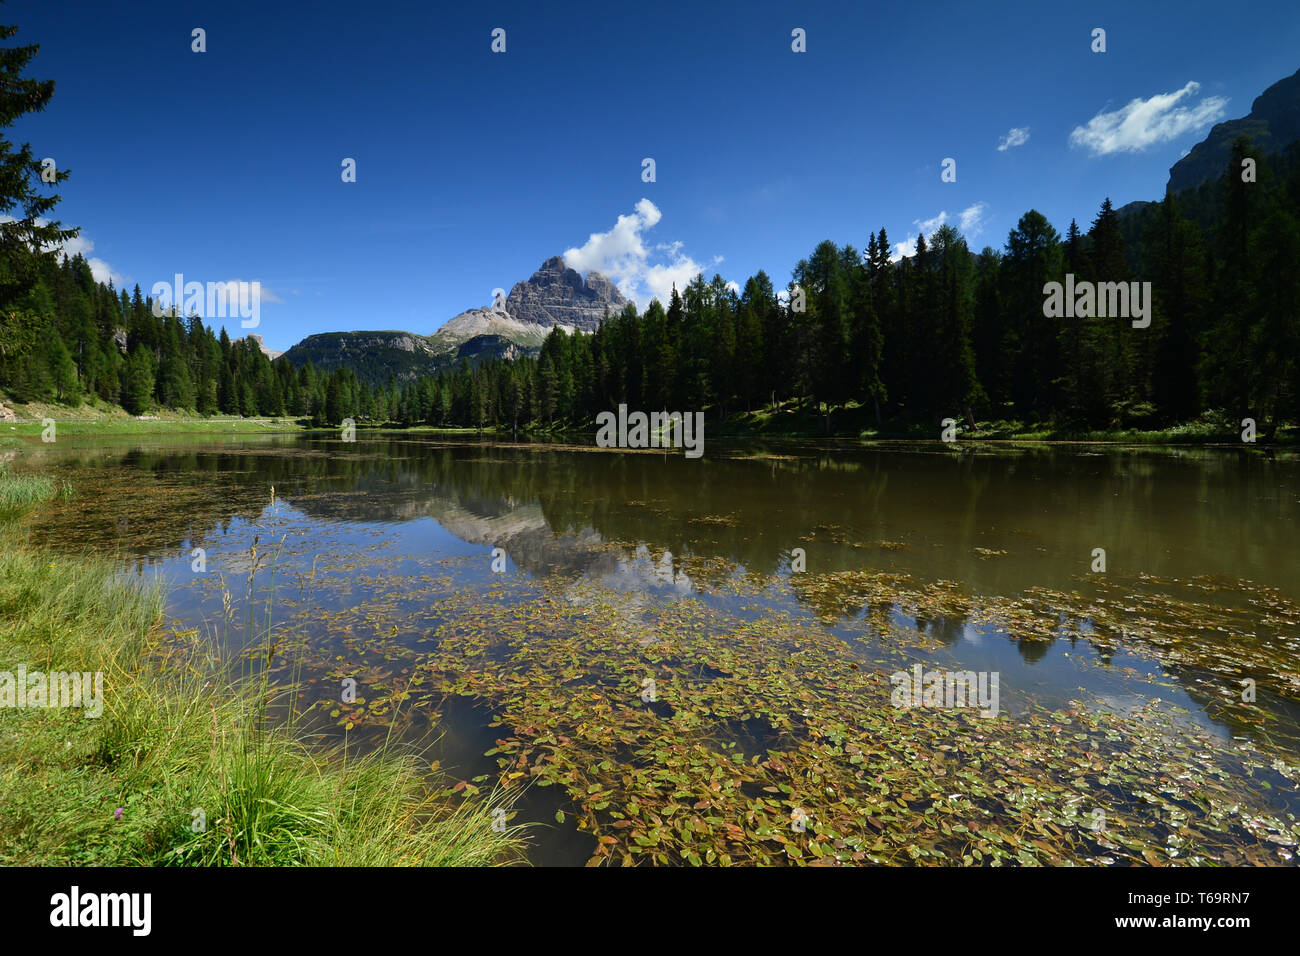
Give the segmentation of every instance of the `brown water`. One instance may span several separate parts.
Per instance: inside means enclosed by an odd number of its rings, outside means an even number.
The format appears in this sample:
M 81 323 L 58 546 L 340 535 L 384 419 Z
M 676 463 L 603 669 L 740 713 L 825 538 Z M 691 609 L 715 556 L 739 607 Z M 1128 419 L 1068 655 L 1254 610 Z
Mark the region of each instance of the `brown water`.
M 614 855 L 634 847 L 606 814 L 639 804 L 633 770 L 672 764 L 664 745 L 734 756 L 768 774 L 735 800 L 736 808 L 784 770 L 774 755 L 806 751 L 827 734 L 790 708 L 785 684 L 743 684 L 730 641 L 753 624 L 771 628 L 744 653 L 779 667 L 816 642 L 819 663 L 786 667 L 786 678 L 818 678 L 804 697 L 816 713 L 854 727 L 847 686 L 821 672 L 849 660 L 853 677 L 911 666 L 998 673 L 1002 718 L 1019 726 L 1080 701 L 1104 713 L 1130 718 L 1158 698 L 1174 715 L 1169 733 L 1233 748 L 1240 741 L 1293 767 L 1300 756 L 1300 543 L 1300 459 L 1247 451 L 1068 446 L 980 447 L 820 442 L 711 442 L 705 459 L 541 445 L 496 445 L 361 434 L 354 444 L 327 437 L 271 437 L 192 445 L 67 441 L 23 449 L 14 466 L 70 479 L 79 493 L 31 518 L 31 539 L 64 550 L 110 550 L 170 582 L 169 613 L 179 625 L 237 644 L 241 633 L 223 622 L 222 592 L 244 607 L 250 544 L 276 559 L 255 577 L 260 608 L 271 597 L 276 633 L 297 640 L 318 700 L 328 702 L 342 676 L 356 675 L 372 704 L 346 733 L 362 747 L 385 736 L 391 715 L 373 704 L 414 674 L 434 675 L 404 711 L 397 736 L 428 750 L 453 777 L 486 783 L 507 770 L 499 745 L 526 777 L 537 716 L 567 710 L 555 724 L 569 735 L 550 788 L 532 787 L 520 800 L 521 818 L 537 822 L 535 861 L 580 864 L 599 846 L 590 830 L 615 834 Z M 592 721 L 573 696 L 556 703 L 548 697 L 569 680 L 602 698 L 602 720 L 630 728 L 616 744 L 585 735 Z M 1260 812 L 1295 813 L 1295 783 L 1277 773 L 1260 790 Z M 639 701 L 636 668 L 648 668 L 673 690 L 661 702 Z M 328 703 L 315 710 L 316 730 L 345 734 Z M 1136 815 L 1133 786 L 1107 804 Z M 193 571 L 193 548 L 205 549 L 206 571 Z M 1245 679 L 1257 682 L 1255 700 L 1240 700 Z M 713 723 L 686 719 L 689 700 Z M 504 572 L 493 571 L 493 549 L 504 551 Z

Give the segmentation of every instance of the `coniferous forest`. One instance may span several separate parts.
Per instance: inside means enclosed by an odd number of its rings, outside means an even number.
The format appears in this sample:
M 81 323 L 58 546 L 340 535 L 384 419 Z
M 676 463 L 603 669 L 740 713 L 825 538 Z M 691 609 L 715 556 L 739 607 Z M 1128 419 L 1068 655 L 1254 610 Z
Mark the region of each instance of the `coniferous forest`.
M 973 250 L 951 224 L 917 240 L 915 255 L 893 263 L 886 229 L 868 235 L 864 249 L 824 241 L 796 264 L 783 290 L 762 270 L 734 291 L 721 276 L 697 277 L 668 302 L 611 316 L 594 334 L 551 332 L 538 356 L 461 366 L 413 381 L 371 384 L 345 368 L 327 374 L 266 357 L 254 341 L 218 333 L 195 316 L 154 315 L 151 300 L 95 281 L 83 257 L 30 256 L 28 280 L 0 284 L 0 385 L 12 400 L 76 404 L 95 396 L 137 415 L 162 407 L 206 414 L 303 417 L 320 426 L 344 420 L 470 427 L 589 427 L 597 413 L 623 403 L 643 409 L 708 409 L 711 422 L 783 403 L 834 431 L 839 409 L 860 408 L 873 426 L 889 430 L 953 419 L 1045 425 L 1058 432 L 1171 426 L 1210 413 L 1228 422 L 1251 416 L 1266 438 L 1300 413 L 1300 147 L 1265 159 L 1242 137 L 1221 180 L 1119 214 L 1107 199 L 1085 228 L 1072 221 L 1063 234 L 1034 209 L 1022 215 L 1001 249 Z M 1045 318 L 1044 285 L 1068 275 L 1097 282 L 1151 281 L 1154 299 L 1150 327 L 1137 329 L 1121 318 Z M 1249 183 L 1239 172 L 1246 156 L 1257 160 L 1257 180 Z M 7 236 L 6 262 L 22 253 Z
M 1300 80 L 1296 0 L 1230 17 L 1212 3 L 1081 11 L 1054 4 L 916 6 L 693 4 L 688 22 L 656 8 L 314 3 L 309 18 L 291 6 L 138 2 L 124 6 L 24 4 L 24 30 L 0 24 L 0 877 L 13 870 L 12 924 L 192 939 L 194 896 L 176 866 L 276 903 L 292 933 L 337 945 L 341 871 L 349 904 L 399 921 L 428 894 L 380 871 L 410 866 L 1023 868 L 1030 893 L 1058 866 L 1091 907 L 1006 909 L 1007 879 L 938 887 L 947 917 L 1040 939 L 1141 928 L 1248 930 L 1270 912 L 1253 873 L 1300 862 Z M 937 896 L 884 887 L 890 913 L 929 919 Z M 1220 867 L 1196 894 L 1155 874 Z M 119 130 L 144 126 L 183 148 L 145 149 Z M 622 81 L 628 60 L 654 64 L 648 83 Z

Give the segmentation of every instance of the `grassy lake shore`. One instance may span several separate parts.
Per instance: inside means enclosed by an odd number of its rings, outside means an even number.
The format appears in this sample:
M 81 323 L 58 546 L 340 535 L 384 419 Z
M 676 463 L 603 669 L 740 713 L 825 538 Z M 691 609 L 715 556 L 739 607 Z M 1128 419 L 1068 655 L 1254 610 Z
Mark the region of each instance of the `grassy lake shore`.
M 78 406 L 6 402 L 0 394 L 0 405 L 16 413 L 18 421 L 0 421 L 0 448 L 42 438 L 44 419 L 55 421 L 57 438 L 91 438 L 165 435 L 174 440 L 275 433 L 338 432 L 338 427 L 316 428 L 302 417 L 201 417 L 187 410 L 157 409 L 145 416 L 133 416 L 118 406 L 100 402 Z M 1261 422 L 1254 442 L 1243 442 L 1242 425 L 1221 412 L 1208 412 L 1193 421 L 1155 426 L 1132 422 L 1107 429 L 1074 429 L 1049 423 L 1000 419 L 978 420 L 973 430 L 955 413 L 957 441 L 988 443 L 1077 443 L 1151 445 L 1216 445 L 1253 448 L 1300 445 L 1300 425 L 1279 423 L 1270 438 Z M 784 401 L 773 407 L 731 412 L 720 421 L 715 405 L 703 408 L 708 436 L 732 438 L 810 438 L 868 442 L 887 441 L 928 441 L 940 438 L 938 427 L 928 423 L 879 425 L 872 409 L 853 402 L 833 410 L 828 420 L 795 401 Z M 588 427 L 566 423 L 473 427 L 357 421 L 357 432 L 394 431 L 419 435 L 593 444 L 595 423 Z
M 234 680 L 206 642 L 180 639 L 163 627 L 163 589 L 124 578 L 113 560 L 89 555 L 70 560 L 34 549 L 24 539 L 21 519 L 71 487 L 40 476 L 12 476 L 0 471 L 0 672 L 102 673 L 102 715 L 91 717 L 94 707 L 0 707 L 0 865 L 491 865 L 518 861 L 522 847 L 520 827 L 492 828 L 504 806 L 497 794 L 464 803 L 428 779 L 417 755 L 384 749 L 364 755 L 315 747 L 289 724 L 268 722 L 280 694 L 258 680 Z

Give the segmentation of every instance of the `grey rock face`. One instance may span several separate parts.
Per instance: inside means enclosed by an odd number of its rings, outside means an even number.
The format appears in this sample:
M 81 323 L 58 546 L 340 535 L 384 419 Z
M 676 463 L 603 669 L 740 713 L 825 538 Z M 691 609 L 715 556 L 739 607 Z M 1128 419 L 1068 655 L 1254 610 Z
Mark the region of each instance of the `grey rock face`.
M 1175 193 L 1218 179 L 1227 171 L 1233 142 L 1239 134 L 1251 137 L 1254 150 L 1259 155 L 1281 152 L 1291 143 L 1300 138 L 1300 70 L 1291 76 L 1276 82 L 1255 99 L 1247 116 L 1214 125 L 1209 135 L 1171 168 L 1167 189 Z
M 263 337 L 259 334 L 249 333 L 247 338 L 255 342 L 258 347 L 269 359 L 273 360 L 285 353 L 268 348 L 264 343 Z
M 555 325 L 571 326 L 589 332 L 596 329 L 608 311 L 611 316 L 621 311 L 628 301 L 608 279 L 596 272 L 590 273 L 585 282 L 578 272 L 566 266 L 561 256 L 554 256 L 544 262 L 529 280 L 515 284 L 506 300 L 505 309 L 516 320 L 549 328 Z

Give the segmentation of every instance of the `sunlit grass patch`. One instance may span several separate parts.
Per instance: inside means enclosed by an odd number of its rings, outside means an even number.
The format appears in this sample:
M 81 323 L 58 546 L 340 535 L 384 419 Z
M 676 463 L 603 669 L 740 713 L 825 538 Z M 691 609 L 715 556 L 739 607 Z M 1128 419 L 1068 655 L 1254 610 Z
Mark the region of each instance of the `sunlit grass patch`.
M 59 496 L 70 497 L 72 493 L 72 486 L 64 481 L 58 481 L 47 476 L 31 475 L 14 475 L 0 467 L 0 516 L 13 516 Z
M 124 576 L 113 562 L 96 556 L 58 557 L 25 547 L 0 522 L 0 669 L 103 672 L 103 715 L 91 720 L 79 709 L 0 708 L 0 865 L 494 865 L 521 860 L 521 827 L 503 822 L 509 810 L 500 792 L 452 803 L 415 754 L 384 746 L 365 755 L 320 747 L 270 716 L 288 690 L 234 677 L 205 642 L 168 635 L 162 627 L 162 588 Z M 40 503 L 58 490 L 49 479 L 9 483 L 15 501 Z

